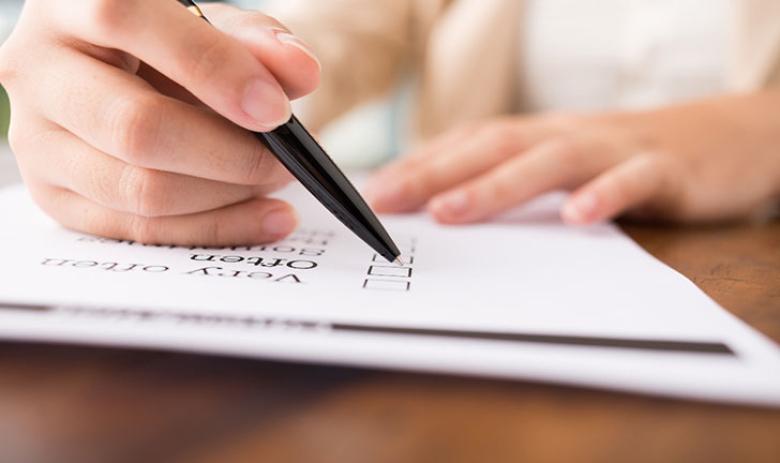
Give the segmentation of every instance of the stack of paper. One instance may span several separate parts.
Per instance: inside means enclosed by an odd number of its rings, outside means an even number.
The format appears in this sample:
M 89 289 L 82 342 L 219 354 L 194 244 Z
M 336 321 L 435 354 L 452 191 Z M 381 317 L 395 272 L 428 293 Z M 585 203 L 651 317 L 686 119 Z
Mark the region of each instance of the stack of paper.
M 0 338 L 150 347 L 289 360 L 541 380 L 692 398 L 780 405 L 780 353 L 775 345 L 716 305 L 687 279 L 652 258 L 611 224 L 579 229 L 563 226 L 556 217 L 560 196 L 548 196 L 491 223 L 465 227 L 440 227 L 423 214 L 382 218 L 404 254 L 400 264 L 390 264 L 374 253 L 333 218 L 300 188 L 292 187 L 282 195 L 298 206 L 305 223 L 290 239 L 266 246 L 203 249 L 145 245 L 86 236 L 63 230 L 40 213 L 20 186 L 0 192 L 0 211 L 5 225 L 0 229 Z

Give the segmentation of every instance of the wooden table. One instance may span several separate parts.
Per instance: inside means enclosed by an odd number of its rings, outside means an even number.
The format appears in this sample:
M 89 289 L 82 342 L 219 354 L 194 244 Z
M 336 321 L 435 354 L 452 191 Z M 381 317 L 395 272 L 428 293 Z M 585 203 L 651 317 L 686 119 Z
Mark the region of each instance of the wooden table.
M 124 462 L 414 462 L 625 461 L 780 462 L 780 411 L 679 401 L 541 384 L 313 366 L 158 352 L 0 343 L 0 463 Z M 780 341 L 780 221 L 768 225 L 715 228 L 677 228 L 626 226 L 626 230 L 652 253 L 691 278 L 716 300 L 775 341 Z

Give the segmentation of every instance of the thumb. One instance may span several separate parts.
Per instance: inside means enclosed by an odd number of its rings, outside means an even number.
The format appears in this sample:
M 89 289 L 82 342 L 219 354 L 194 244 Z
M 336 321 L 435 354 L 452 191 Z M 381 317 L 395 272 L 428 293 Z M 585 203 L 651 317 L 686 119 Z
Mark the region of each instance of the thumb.
M 259 61 L 270 71 L 291 99 L 298 98 L 314 91 L 318 87 L 320 76 L 320 64 L 312 49 L 281 23 L 275 19 L 259 12 L 244 10 L 224 4 L 215 3 L 202 6 L 203 12 L 218 29 L 238 40 L 248 48 L 255 57 Z

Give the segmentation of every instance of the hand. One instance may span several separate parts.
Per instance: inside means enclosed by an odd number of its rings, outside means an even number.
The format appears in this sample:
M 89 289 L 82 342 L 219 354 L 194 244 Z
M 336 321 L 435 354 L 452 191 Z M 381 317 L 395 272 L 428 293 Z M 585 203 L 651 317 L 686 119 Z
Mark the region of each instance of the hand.
M 428 211 L 440 222 L 454 224 L 484 220 L 546 192 L 554 190 L 574 190 L 560 212 L 563 220 L 571 224 L 588 224 L 625 214 L 636 217 L 681 221 L 720 220 L 745 217 L 764 209 L 780 196 L 780 158 L 773 147 L 778 145 L 777 129 L 769 138 L 760 121 L 750 127 L 751 120 L 760 119 L 759 103 L 738 100 L 735 104 L 711 103 L 645 113 L 590 116 L 551 116 L 506 118 L 452 130 L 382 170 L 369 183 L 366 194 L 373 206 L 380 212 L 413 211 L 427 204 Z M 743 125 L 749 127 L 740 133 L 729 118 L 718 119 L 718 109 L 737 120 L 744 114 Z M 778 110 L 763 102 L 769 112 Z
M 109 237 L 152 243 L 218 245 L 259 243 L 282 238 L 296 226 L 296 216 L 289 204 L 263 196 L 288 181 L 288 173 L 247 129 L 267 132 L 290 118 L 289 100 L 310 92 L 318 85 L 319 65 L 313 55 L 278 22 L 264 15 L 215 4 L 203 8 L 216 29 L 173 0 L 81 0 L 69 3 L 58 0 L 28 0 L 16 29 L 0 51 L 0 80 L 8 91 L 14 112 L 9 138 L 23 177 L 35 200 L 49 214 L 68 228 Z

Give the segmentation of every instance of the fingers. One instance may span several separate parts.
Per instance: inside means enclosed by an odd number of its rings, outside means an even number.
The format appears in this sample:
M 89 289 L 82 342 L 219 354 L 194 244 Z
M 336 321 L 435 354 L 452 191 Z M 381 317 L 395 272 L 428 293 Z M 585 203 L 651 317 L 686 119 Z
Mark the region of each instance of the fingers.
M 486 171 L 519 152 L 523 147 L 527 139 L 521 129 L 504 125 L 498 124 L 482 130 L 467 129 L 445 135 L 420 151 L 386 168 L 373 178 L 366 192 L 370 202 L 379 212 L 401 212 L 414 210 L 424 205 L 432 197 Z
M 31 101 L 44 117 L 84 140 L 101 152 L 107 153 L 131 165 L 230 183 L 249 185 L 265 185 L 277 183 L 282 178 L 288 178 L 286 171 L 253 135 L 204 108 L 199 108 L 160 94 L 140 79 L 99 61 L 73 51 L 63 50 L 56 65 L 40 69 L 34 88 L 29 90 Z M 62 80 L 61 75 L 80 74 L 83 78 Z
M 525 153 L 514 157 L 484 174 L 432 199 L 428 209 L 435 219 L 444 223 L 466 223 L 485 219 L 543 193 L 559 188 L 590 175 L 596 167 L 595 163 L 579 154 L 570 144 L 562 141 L 551 141 L 537 146 Z
M 565 222 L 579 225 L 592 223 L 613 218 L 627 211 L 664 196 L 663 191 L 668 188 L 669 180 L 667 165 L 661 157 L 648 155 L 636 155 L 608 170 L 574 192 L 562 209 L 561 215 Z
M 264 64 L 282 86 L 290 99 L 296 99 L 313 91 L 318 87 L 320 76 L 320 64 L 310 47 L 295 36 L 282 24 L 270 17 L 254 11 L 242 10 L 229 5 L 216 3 L 202 5 L 203 12 L 217 28 L 243 43 L 260 62 Z
M 261 131 L 270 130 L 287 121 L 291 115 L 289 102 L 282 88 L 267 68 L 239 41 L 225 34 L 193 15 L 175 1 L 141 0 L 91 0 L 75 2 L 54 2 L 56 26 L 85 41 L 102 47 L 120 49 L 138 58 L 185 88 L 208 106 L 235 123 L 252 130 Z
M 296 99 L 313 91 L 318 87 L 320 76 L 320 64 L 311 49 L 275 19 L 255 11 L 245 11 L 229 5 L 218 3 L 204 4 L 201 8 L 212 23 L 223 32 L 239 40 L 274 76 L 290 99 Z M 199 102 L 189 91 L 143 63 L 138 74 L 162 93 L 186 102 L 195 104 Z
M 206 106 L 200 101 L 186 89 L 149 66 L 145 63 L 140 63 L 136 74 L 158 92 L 163 95 L 171 97 L 194 106 Z
M 255 199 L 216 210 L 181 216 L 151 218 L 120 212 L 98 205 L 75 193 L 62 189 L 30 183 L 31 192 L 41 207 L 56 220 L 68 228 L 96 235 L 151 244 L 166 244 L 210 246 L 218 246 L 259 244 L 278 240 L 289 234 L 296 226 L 297 220 L 290 206 L 281 201 L 270 199 Z
M 264 192 L 252 187 L 223 183 L 128 165 L 89 146 L 71 134 L 59 129 L 54 128 L 39 133 L 18 155 L 20 163 L 27 177 L 33 176 L 49 184 L 71 190 L 103 207 L 146 217 L 156 217 L 182 215 L 215 209 L 248 200 Z
M 393 185 L 399 177 L 414 170 L 419 166 L 431 160 L 431 158 L 448 152 L 450 147 L 459 145 L 464 140 L 471 136 L 474 130 L 472 127 L 463 127 L 449 131 L 418 147 L 408 154 L 400 157 L 382 168 L 368 180 L 364 193 L 373 204 L 381 201 L 380 196 L 387 194 L 385 190 Z

